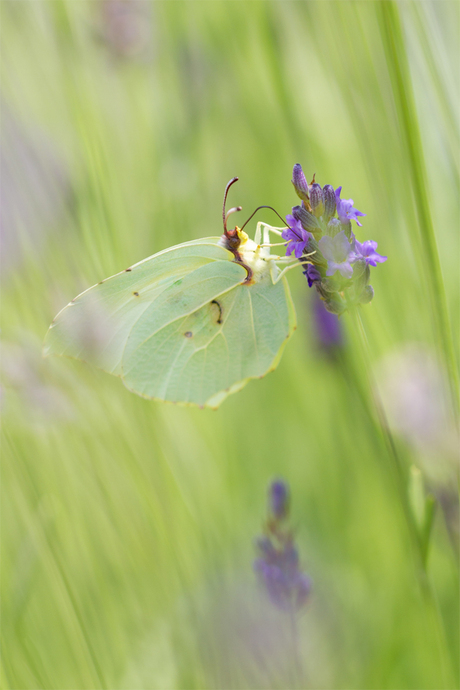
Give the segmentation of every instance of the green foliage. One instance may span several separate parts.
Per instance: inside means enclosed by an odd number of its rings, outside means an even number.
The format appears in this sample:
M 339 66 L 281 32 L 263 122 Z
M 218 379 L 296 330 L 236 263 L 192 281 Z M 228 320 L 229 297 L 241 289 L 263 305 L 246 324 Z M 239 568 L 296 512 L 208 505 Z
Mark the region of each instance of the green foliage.
M 458 687 L 458 585 L 454 407 L 451 396 L 442 408 L 442 431 L 432 445 L 397 429 L 396 446 L 408 478 L 411 464 L 423 472 L 423 480 L 407 488 L 409 506 L 415 504 L 428 567 L 422 579 L 386 438 L 375 418 L 372 375 L 378 377 L 382 359 L 415 341 L 430 356 L 441 376 L 455 383 L 452 332 L 458 332 L 458 145 L 455 89 L 458 82 L 458 4 L 451 2 L 156 2 L 128 3 L 122 15 L 113 14 L 115 3 L 66 0 L 2 2 L 3 177 L 11 181 L 1 201 L 9 215 L 2 261 L 3 421 L 2 518 L 2 688 L 145 689 L 288 688 L 437 689 Z M 220 233 L 223 186 L 235 173 L 241 180 L 231 191 L 230 204 L 241 204 L 247 217 L 259 204 L 271 204 L 284 216 L 293 204 L 291 170 L 297 161 L 322 184 L 339 185 L 367 215 L 362 224 L 389 260 L 372 275 L 377 298 L 363 311 L 370 361 L 363 364 L 352 328 L 335 358 L 318 349 L 309 301 L 312 295 L 300 270 L 289 278 L 299 326 L 275 372 L 230 397 L 218 411 L 182 408 L 143 400 L 125 390 L 117 380 L 79 362 L 41 357 L 42 340 L 55 313 L 85 288 L 171 245 Z M 252 570 L 253 544 L 265 514 L 265 486 L 276 475 L 291 485 L 293 521 L 303 569 L 314 580 L 310 599 L 298 621 L 298 646 L 304 677 L 292 676 L 291 632 L 284 617 L 264 599 Z M 425 492 L 440 503 L 435 515 Z

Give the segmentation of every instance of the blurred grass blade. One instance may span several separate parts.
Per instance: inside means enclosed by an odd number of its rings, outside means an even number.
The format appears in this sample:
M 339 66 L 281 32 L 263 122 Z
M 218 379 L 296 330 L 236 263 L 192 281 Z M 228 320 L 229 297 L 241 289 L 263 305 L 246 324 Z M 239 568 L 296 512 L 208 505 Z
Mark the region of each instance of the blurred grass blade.
M 393 91 L 402 129 L 401 134 L 407 151 L 411 174 L 411 181 L 420 231 L 419 239 L 423 248 L 425 260 L 424 273 L 430 285 L 431 306 L 433 315 L 433 327 L 437 334 L 437 342 L 448 372 L 455 414 L 458 412 L 458 372 L 453 343 L 446 297 L 435 233 L 428 199 L 427 176 L 422 143 L 412 87 L 412 83 L 399 11 L 399 3 L 395 1 L 377 3 L 382 16 L 383 33 L 388 67 L 393 84 Z

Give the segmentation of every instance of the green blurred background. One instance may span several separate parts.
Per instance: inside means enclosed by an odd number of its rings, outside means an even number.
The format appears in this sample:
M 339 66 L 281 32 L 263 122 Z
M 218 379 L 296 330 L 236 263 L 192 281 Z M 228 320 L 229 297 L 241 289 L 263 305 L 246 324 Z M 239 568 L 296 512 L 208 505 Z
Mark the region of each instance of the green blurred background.
M 458 332 L 458 200 L 459 4 L 455 2 L 220 1 L 2 0 L 2 403 L 3 431 L 2 684 L 3 688 L 166 690 L 254 688 L 458 688 L 458 569 L 457 448 L 451 390 L 455 383 L 451 335 Z M 84 288 L 171 244 L 220 233 L 223 186 L 236 174 L 241 179 L 230 194 L 230 205 L 243 205 L 242 221 L 260 204 L 271 204 L 284 216 L 297 201 L 290 180 L 296 161 L 322 184 L 338 185 L 366 216 L 357 239 L 374 239 L 389 260 L 372 271 L 375 300 L 363 310 L 373 382 L 348 318 L 341 319 L 343 342 L 333 347 L 319 340 L 312 295 L 300 270 L 289 277 L 299 324 L 276 372 L 229 398 L 217 412 L 152 403 L 128 393 L 119 380 L 75 361 L 41 358 L 41 341 L 55 313 Z M 302 672 L 292 681 L 293 651 L 286 618 L 270 604 L 253 574 L 254 542 L 266 515 L 266 487 L 273 477 L 283 477 L 292 487 L 292 518 L 303 569 L 314 581 L 309 601 L 297 619 Z M 379 384 L 404 468 L 437 499 L 425 587 L 402 508 L 392 460 L 374 414 L 372 391 Z M 259 218 L 278 226 L 276 216 L 263 210 Z

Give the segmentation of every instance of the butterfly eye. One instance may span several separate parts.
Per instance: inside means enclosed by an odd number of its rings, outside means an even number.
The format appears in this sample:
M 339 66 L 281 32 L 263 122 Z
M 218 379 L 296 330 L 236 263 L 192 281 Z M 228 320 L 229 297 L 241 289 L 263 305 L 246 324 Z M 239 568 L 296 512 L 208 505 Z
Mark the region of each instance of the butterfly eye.
M 223 246 L 229 250 L 234 251 L 238 249 L 241 243 L 241 241 L 235 229 L 228 231 L 222 235 L 222 242 Z

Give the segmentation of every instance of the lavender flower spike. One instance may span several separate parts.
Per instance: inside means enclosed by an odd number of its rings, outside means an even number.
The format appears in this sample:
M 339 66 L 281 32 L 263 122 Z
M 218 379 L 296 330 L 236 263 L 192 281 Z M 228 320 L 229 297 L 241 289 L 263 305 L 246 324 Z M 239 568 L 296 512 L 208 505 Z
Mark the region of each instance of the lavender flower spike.
M 362 223 L 359 222 L 357 217 L 367 215 L 353 208 L 353 199 L 345 200 L 340 199 L 340 196 L 342 187 L 340 187 L 335 190 L 336 202 L 337 213 L 341 223 L 345 225 L 352 220 L 355 220 L 358 226 L 362 226 Z
M 326 276 L 332 276 L 337 270 L 345 278 L 351 278 L 353 273 L 353 268 L 350 263 L 354 258 L 352 248 L 343 230 L 333 237 L 324 236 L 319 240 L 318 245 L 325 259 L 327 259 L 327 265 Z
M 376 252 L 377 242 L 370 240 L 365 241 L 361 244 L 359 241 L 355 240 L 354 244 L 355 254 L 355 260 L 365 259 L 366 264 L 370 265 L 374 267 L 379 263 L 384 263 L 387 259 L 387 257 L 381 255 Z
M 287 240 L 286 255 L 290 256 L 293 250 L 297 259 L 300 259 L 303 253 L 311 234 L 303 229 L 300 221 L 295 219 L 293 215 L 287 215 L 286 219 L 288 226 L 282 233 L 283 239 Z

